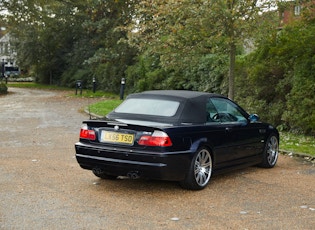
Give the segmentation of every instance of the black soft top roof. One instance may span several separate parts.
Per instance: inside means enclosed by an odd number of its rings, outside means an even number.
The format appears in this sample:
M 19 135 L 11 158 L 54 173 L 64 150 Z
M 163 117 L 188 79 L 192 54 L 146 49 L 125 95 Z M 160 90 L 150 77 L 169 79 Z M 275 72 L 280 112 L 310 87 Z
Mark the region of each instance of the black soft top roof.
M 199 97 L 201 96 L 205 96 L 209 97 L 213 96 L 217 96 L 224 97 L 221 95 L 211 93 L 195 91 L 183 90 L 153 90 L 151 91 L 146 91 L 139 93 L 132 94 L 129 96 L 127 97 L 137 97 L 137 95 L 153 95 L 157 96 L 160 95 L 164 97 L 169 97 L 186 98 L 186 99 Z
M 142 98 L 163 99 L 167 99 L 177 101 L 181 103 L 175 115 L 171 117 L 165 117 L 148 115 L 130 114 L 119 113 L 115 112 L 115 110 L 108 114 L 106 118 L 113 119 L 121 119 L 140 120 L 158 122 L 172 124 L 195 123 L 206 123 L 206 104 L 207 100 L 211 97 L 225 97 L 221 95 L 211 93 L 194 91 L 182 90 L 154 90 L 152 91 L 147 91 L 140 93 L 131 94 L 125 99 L 127 100 L 130 98 Z

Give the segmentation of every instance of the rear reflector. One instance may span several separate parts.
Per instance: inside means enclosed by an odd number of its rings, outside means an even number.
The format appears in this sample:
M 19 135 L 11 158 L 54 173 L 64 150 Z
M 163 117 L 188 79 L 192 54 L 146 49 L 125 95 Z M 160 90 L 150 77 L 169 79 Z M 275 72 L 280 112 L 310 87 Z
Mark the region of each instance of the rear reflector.
M 96 139 L 96 135 L 94 130 L 91 130 L 87 128 L 89 127 L 85 124 L 84 123 L 81 127 L 80 134 L 80 138 L 85 139 L 91 140 L 95 140 Z
M 172 146 L 172 142 L 170 138 L 165 132 L 159 131 L 154 131 L 152 135 L 145 135 L 140 138 L 138 142 L 139 145 L 151 146 L 155 146 L 164 147 Z

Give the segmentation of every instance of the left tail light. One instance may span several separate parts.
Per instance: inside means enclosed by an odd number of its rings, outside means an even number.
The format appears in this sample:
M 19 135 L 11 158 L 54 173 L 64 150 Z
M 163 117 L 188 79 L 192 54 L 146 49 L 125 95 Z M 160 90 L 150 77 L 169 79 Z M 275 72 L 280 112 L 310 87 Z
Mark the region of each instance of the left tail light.
M 155 130 L 152 135 L 142 135 L 138 142 L 139 145 L 152 146 L 167 147 L 172 146 L 172 142 L 170 138 L 165 132 Z
M 96 139 L 96 135 L 94 130 L 90 129 L 89 128 L 87 125 L 88 124 L 83 124 L 81 127 L 80 134 L 80 138 L 85 139 L 91 140 L 95 140 Z

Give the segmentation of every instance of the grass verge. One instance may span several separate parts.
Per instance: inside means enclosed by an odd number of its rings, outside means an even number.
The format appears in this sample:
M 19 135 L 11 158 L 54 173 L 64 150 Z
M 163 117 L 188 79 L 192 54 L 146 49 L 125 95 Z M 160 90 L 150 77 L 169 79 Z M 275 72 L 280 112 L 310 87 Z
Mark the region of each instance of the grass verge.
M 24 88 L 45 89 L 46 90 L 72 90 L 69 88 L 65 87 L 61 87 L 53 85 L 37 84 L 39 83 L 29 82 L 10 82 L 6 85 L 9 87 Z
M 94 103 L 89 106 L 89 109 L 92 114 L 95 114 L 101 116 L 105 116 L 119 105 L 122 103 L 122 100 L 117 99 L 113 99 L 111 100 L 106 100 Z
M 7 85 L 8 87 L 25 88 L 39 89 L 48 90 L 58 90 L 67 91 L 69 92 L 69 96 L 76 97 L 87 97 L 91 98 L 92 97 L 99 98 L 104 97 L 102 98 L 117 99 L 118 95 L 111 93 L 100 91 L 96 91 L 95 93 L 91 90 L 86 89 L 82 89 L 82 95 L 80 90 L 79 89 L 77 90 L 74 88 L 63 87 L 52 85 L 41 84 L 32 82 L 9 82 Z
M 308 155 L 315 156 L 315 138 L 311 136 L 299 135 L 287 132 L 281 132 L 280 135 L 280 149 L 290 152 L 306 154 Z

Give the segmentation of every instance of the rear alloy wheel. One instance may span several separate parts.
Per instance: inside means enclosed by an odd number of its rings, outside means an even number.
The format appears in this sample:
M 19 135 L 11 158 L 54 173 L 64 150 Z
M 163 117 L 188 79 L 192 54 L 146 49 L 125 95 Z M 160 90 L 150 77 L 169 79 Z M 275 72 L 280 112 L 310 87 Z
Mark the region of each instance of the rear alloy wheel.
M 271 134 L 267 140 L 265 147 L 265 149 L 263 155 L 263 160 L 261 164 L 259 166 L 266 168 L 270 168 L 274 167 L 277 161 L 279 153 L 279 142 L 278 138 L 275 134 Z
M 212 171 L 212 160 L 211 155 L 208 149 L 206 148 L 200 148 L 194 156 L 192 160 L 190 168 L 188 173 L 186 176 L 185 180 L 180 182 L 181 186 L 184 188 L 194 190 L 200 190 L 206 187 L 211 177 Z

